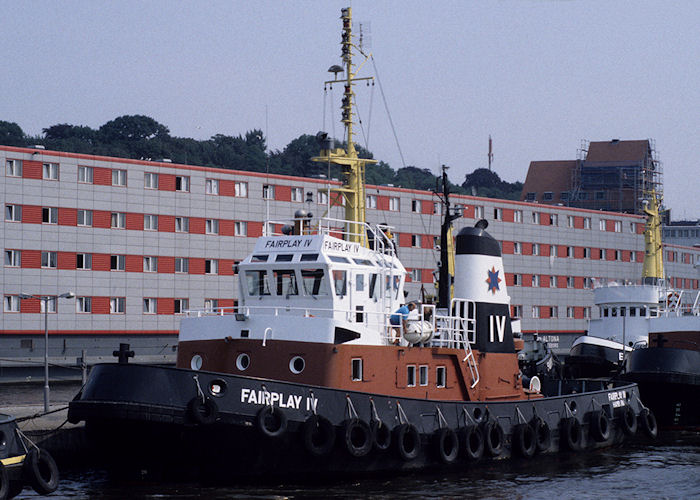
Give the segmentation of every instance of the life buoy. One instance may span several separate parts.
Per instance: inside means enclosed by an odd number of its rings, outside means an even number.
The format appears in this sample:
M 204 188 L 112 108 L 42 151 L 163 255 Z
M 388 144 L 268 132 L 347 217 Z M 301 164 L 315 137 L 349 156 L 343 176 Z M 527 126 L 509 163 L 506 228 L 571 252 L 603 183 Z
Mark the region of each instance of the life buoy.
M 265 437 L 276 438 L 284 434 L 287 429 L 287 418 L 284 412 L 280 408 L 272 406 L 265 406 L 258 411 L 256 418 L 257 428 Z
M 434 444 L 436 455 L 439 461 L 445 464 L 451 464 L 456 460 L 459 450 L 459 440 L 456 433 L 452 428 L 444 427 L 436 430 L 432 436 L 432 440 Z
M 567 418 L 563 418 L 560 423 L 560 447 L 572 451 L 576 451 L 580 446 L 582 437 L 581 426 L 580 422 L 574 417 L 569 417 Z
M 639 426 L 645 435 L 650 438 L 655 439 L 658 435 L 658 427 L 657 422 L 655 416 L 651 410 L 647 408 L 643 408 L 640 412 L 638 416 Z
M 391 431 L 388 426 L 380 420 L 372 420 L 370 424 L 374 447 L 379 451 L 385 451 L 389 449 L 391 445 L 392 435 Z
M 349 454 L 355 457 L 361 457 L 366 455 L 371 451 L 373 444 L 372 433 L 369 424 L 358 418 L 352 418 L 344 422 L 342 426 L 345 446 Z
M 539 454 L 546 451 L 551 447 L 551 431 L 549 425 L 541 417 L 537 417 L 532 421 L 531 425 L 535 432 L 536 450 Z
M 484 437 L 480 428 L 475 425 L 470 425 L 465 428 L 462 435 L 463 451 L 465 457 L 471 461 L 478 461 L 483 456 L 484 450 Z
M 512 451 L 517 455 L 526 458 L 530 458 L 534 455 L 537 448 L 537 441 L 535 432 L 531 425 L 527 423 L 521 423 L 514 427 L 512 438 L 511 437 Z
M 9 493 L 10 487 L 9 476 L 4 464 L 0 461 L 0 499 L 3 500 L 9 497 Z
M 302 427 L 302 437 L 304 445 L 308 452 L 318 457 L 327 455 L 331 450 L 335 441 L 335 430 L 332 423 L 327 419 L 319 415 L 311 415 L 304 423 Z
M 630 436 L 634 435 L 637 430 L 637 419 L 633 409 L 629 406 L 625 406 L 621 412 L 620 419 L 620 424 L 623 431 L 625 435 Z
M 53 492 L 57 489 L 59 480 L 59 472 L 56 463 L 49 453 L 43 449 L 32 448 L 28 453 L 24 461 L 23 470 L 25 476 L 34 490 L 40 495 L 46 495 Z
M 503 449 L 504 439 L 504 431 L 498 422 L 494 421 L 489 421 L 485 424 L 484 433 L 485 449 L 489 455 L 494 457 L 500 455 Z
M 203 398 L 196 396 L 189 401 L 187 405 L 187 410 L 188 414 L 193 421 L 198 424 L 208 425 L 214 422 L 218 415 L 218 408 L 215 402 L 211 398 L 207 397 Z
M 601 410 L 597 410 L 590 413 L 590 432 L 593 438 L 598 442 L 602 442 L 608 440 L 610 436 L 610 422 L 607 413 Z
M 398 453 L 401 458 L 405 461 L 410 461 L 416 458 L 419 454 L 421 445 L 419 432 L 415 426 L 408 423 L 399 425 L 395 429 L 395 440 Z

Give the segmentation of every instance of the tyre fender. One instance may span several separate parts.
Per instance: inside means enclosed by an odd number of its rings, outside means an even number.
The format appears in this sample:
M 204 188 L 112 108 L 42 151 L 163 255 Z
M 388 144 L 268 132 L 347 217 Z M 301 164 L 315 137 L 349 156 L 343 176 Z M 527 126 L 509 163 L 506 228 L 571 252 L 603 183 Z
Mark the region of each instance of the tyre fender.
M 197 396 L 189 401 L 187 405 L 187 414 L 193 422 L 203 425 L 208 425 L 214 423 L 218 416 L 218 406 L 211 398 L 207 397 L 203 399 Z
M 512 451 L 519 456 L 526 458 L 531 458 L 535 453 L 537 449 L 537 441 L 535 432 L 531 425 L 527 423 L 522 423 L 515 426 L 511 440 L 512 447 Z
M 634 435 L 637 430 L 637 419 L 633 409 L 629 405 L 625 405 L 621 411 L 620 418 L 620 425 L 625 435 L 630 436 Z
M 372 420 L 370 426 L 372 433 L 374 447 L 379 451 L 385 451 L 390 448 L 392 441 L 392 433 L 387 424 L 382 422 L 381 420 Z
M 597 410 L 590 413 L 590 431 L 593 438 L 598 442 L 602 442 L 608 440 L 610 437 L 610 421 L 607 414 L 602 410 Z
M 7 470 L 2 462 L 0 462 L 0 500 L 4 500 L 8 497 L 10 488 L 10 484 L 9 477 Z
M 651 439 L 655 439 L 658 435 L 658 427 L 655 415 L 653 413 L 649 408 L 643 408 L 640 412 L 638 418 L 639 426 L 644 434 Z
M 456 460 L 459 450 L 459 440 L 455 431 L 448 427 L 438 428 L 433 434 L 432 439 L 436 455 L 439 461 L 444 464 L 451 464 Z
M 572 451 L 578 450 L 581 444 L 582 434 L 581 423 L 574 417 L 569 417 L 561 419 L 560 428 L 560 448 Z
M 355 457 L 362 457 L 368 454 L 371 450 L 374 444 L 372 431 L 369 425 L 364 421 L 358 418 L 352 418 L 344 422 L 342 426 L 342 434 L 345 447 L 349 454 Z
M 53 492 L 57 489 L 59 480 L 59 472 L 56 463 L 49 453 L 43 449 L 32 448 L 27 454 L 24 461 L 23 470 L 26 480 L 39 495 L 46 495 Z
M 503 450 L 504 440 L 505 435 L 502 426 L 496 421 L 493 420 L 486 423 L 484 429 L 484 435 L 485 449 L 489 455 L 495 457 L 501 454 Z
M 531 424 L 535 432 L 536 444 L 536 449 L 538 453 L 542 453 L 550 449 L 551 445 L 551 429 L 545 420 L 540 417 L 536 417 Z
M 319 457 L 327 455 L 332 449 L 335 442 L 335 430 L 333 424 L 327 419 L 319 415 L 311 415 L 304 423 L 302 427 L 302 438 L 304 446 L 308 452 L 315 456 Z
M 421 447 L 421 439 L 418 430 L 414 425 L 407 423 L 398 426 L 394 429 L 396 446 L 399 456 L 405 461 L 410 461 L 418 457 Z
M 259 410 L 256 416 L 256 422 L 258 430 L 265 436 L 271 438 L 276 438 L 284 435 L 287 429 L 287 418 L 284 412 L 280 408 L 272 406 L 266 406 Z
M 475 425 L 469 425 L 463 430 L 462 437 L 462 447 L 464 456 L 469 460 L 474 462 L 479 460 L 483 456 L 485 447 L 483 434 L 480 428 Z

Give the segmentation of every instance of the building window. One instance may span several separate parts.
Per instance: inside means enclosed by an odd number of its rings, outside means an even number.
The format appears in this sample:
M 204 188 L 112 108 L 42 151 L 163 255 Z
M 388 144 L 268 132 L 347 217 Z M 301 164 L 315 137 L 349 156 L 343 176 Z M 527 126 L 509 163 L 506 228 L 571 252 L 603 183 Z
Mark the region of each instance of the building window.
M 216 179 L 206 179 L 205 184 L 205 192 L 206 194 L 217 195 L 219 194 L 219 181 Z
M 566 257 L 569 258 L 574 258 L 574 247 L 572 246 L 567 246 L 566 249 Z
M 570 215 L 568 216 L 567 217 L 567 227 L 572 228 L 574 228 L 575 222 L 575 217 Z
M 275 198 L 275 186 L 273 185 L 263 185 L 262 188 L 262 198 L 264 199 L 271 200 Z
M 377 207 L 377 196 L 375 195 L 367 195 L 366 198 L 366 208 L 371 209 L 376 209 Z
M 78 182 L 83 183 L 92 184 L 93 182 L 94 172 L 92 167 L 82 166 L 78 166 Z
M 41 268 L 57 268 L 57 252 L 46 251 L 41 253 Z
M 155 173 L 150 173 L 148 172 L 144 174 L 144 189 L 158 189 L 159 185 L 159 174 Z
M 123 186 L 123 187 L 127 185 L 127 171 L 119 169 L 112 169 L 112 185 L 115 186 Z
M 514 254 L 518 255 L 522 253 L 522 246 L 520 242 L 515 242 L 513 243 L 514 247 Z
M 567 191 L 564 191 L 560 192 L 560 200 L 564 201 L 568 201 L 569 199 L 569 192 Z
M 583 223 L 584 229 L 586 229 L 590 230 L 591 228 L 591 218 L 589 217 L 584 217 L 583 219 Z
M 389 200 L 389 210 L 392 211 L 399 211 L 400 209 L 400 199 L 397 197 L 390 197 Z
M 606 253 L 605 249 L 601 248 L 600 250 L 599 248 L 599 259 L 601 260 L 605 260 Z
M 22 205 L 6 205 L 5 218 L 6 221 L 17 222 L 21 222 L 22 218 Z
M 143 272 L 157 272 L 157 267 L 158 261 L 157 257 L 153 256 L 143 256 Z
M 219 221 L 216 219 L 206 219 L 205 226 L 205 230 L 206 234 L 218 234 L 219 232 Z
M 412 200 L 411 205 L 411 211 L 415 213 L 420 213 L 421 209 L 420 207 L 421 201 L 419 200 Z
M 41 300 L 40 305 L 40 312 L 43 313 L 47 312 L 48 313 L 57 313 L 57 300 L 55 296 L 51 297 L 47 297 L 48 300 Z
M 76 269 L 81 270 L 88 270 L 92 269 L 92 254 L 86 253 L 77 253 L 76 256 Z
M 185 298 L 180 298 L 182 299 L 174 299 L 174 313 L 177 314 L 181 314 L 185 312 L 185 311 L 189 309 L 189 300 Z
M 558 306 L 551 306 L 549 309 L 550 314 L 550 318 L 558 318 Z
M 111 215 L 111 228 L 120 229 L 125 229 L 126 223 L 126 213 L 112 212 Z
M 93 223 L 93 210 L 77 210 L 77 225 L 79 226 L 92 227 Z
M 629 225 L 629 232 L 633 234 L 636 232 L 636 224 L 632 222 L 630 222 Z
M 4 312 L 20 312 L 20 300 L 19 296 L 15 295 L 4 295 Z
M 567 319 L 573 319 L 574 317 L 574 307 L 568 306 L 567 305 L 566 314 Z
M 125 271 L 125 255 L 111 255 L 110 260 L 110 271 Z
M 526 201 L 531 202 L 535 201 L 536 199 L 536 192 L 528 192 L 526 195 Z
M 111 297 L 110 300 L 110 314 L 123 314 L 125 311 L 125 297 Z
M 92 297 L 76 297 L 76 313 L 92 313 Z
M 59 165 L 56 163 L 44 163 L 42 171 L 44 180 L 58 180 L 59 176 Z
M 622 251 L 616 249 L 615 252 L 615 260 L 617 261 L 621 261 L 622 259 Z
M 351 381 L 362 381 L 363 373 L 363 360 L 360 358 L 353 358 L 351 361 Z
M 518 223 L 522 223 L 523 219 L 523 214 L 522 210 L 515 210 L 514 213 L 514 222 Z
M 590 319 L 591 317 L 591 307 L 584 307 L 583 311 L 585 320 L 586 319 Z
M 328 203 L 328 193 L 324 191 L 318 191 L 317 194 L 317 203 L 320 204 L 324 205 Z
M 599 230 L 601 231 L 605 231 L 606 229 L 606 222 L 604 219 L 600 219 L 599 222 Z
M 210 259 L 206 259 L 205 262 L 205 274 L 214 274 L 212 275 L 218 274 L 218 260 Z
M 188 258 L 182 258 L 179 257 L 175 258 L 175 273 L 188 273 L 189 271 L 189 262 Z
M 634 251 L 630 251 L 630 262 L 636 262 L 636 252 Z M 691 262 L 692 264 L 692 260 L 691 258 Z
M 21 267 L 21 250 L 5 250 L 5 254 L 4 265 L 8 267 Z
M 532 246 L 532 255 L 535 256 L 539 256 L 540 252 L 540 248 L 538 243 L 533 243 Z
M 557 278 L 555 275 L 551 275 L 549 278 L 550 289 L 551 288 L 557 288 Z
M 474 209 L 474 218 L 477 219 L 483 219 L 484 217 L 484 207 L 482 206 L 475 206 Z
M 179 192 L 190 192 L 190 176 L 175 176 L 175 190 Z
M 235 221 L 234 224 L 234 235 L 237 236 L 247 236 L 247 222 L 245 221 Z
M 586 259 L 590 259 L 591 253 L 591 249 L 588 247 L 584 247 L 583 250 L 583 258 Z
M 588 277 L 584 277 L 583 280 L 583 284 L 585 289 L 589 289 L 592 288 L 592 278 Z
M 552 201 L 553 199 L 553 192 L 549 192 L 547 191 L 543 193 L 542 200 L 545 201 Z
M 207 311 L 212 312 L 218 309 L 218 299 L 205 299 L 204 304 L 204 309 Z
M 438 366 L 436 369 L 436 387 L 440 388 L 444 388 L 446 385 L 446 367 L 442 366 Z
M 6 160 L 6 176 L 13 177 L 22 177 L 22 160 Z
M 498 221 L 502 220 L 502 209 L 500 208 L 494 208 L 493 216 L 494 220 L 498 220 Z
M 522 318 L 522 305 L 512 305 L 512 314 L 514 318 Z
M 58 218 L 58 208 L 54 207 L 42 207 L 42 224 L 57 224 Z
M 146 314 L 156 314 L 157 310 L 157 300 L 154 298 L 144 298 L 143 301 L 143 313 Z
M 292 187 L 291 190 L 291 201 L 294 202 L 303 202 L 303 188 L 299 187 Z
M 535 224 L 540 224 L 540 213 L 538 212 L 532 212 L 532 223 Z
M 415 387 L 416 385 L 416 366 L 414 365 L 408 365 L 407 368 L 407 386 L 410 387 Z
M 427 386 L 428 384 L 428 374 L 429 366 L 427 365 L 421 365 L 419 368 L 419 385 L 422 386 Z
M 540 306 L 532 306 L 532 318 L 534 318 L 536 319 L 540 317 Z
M 567 276 L 566 280 L 567 286 L 567 288 L 574 288 L 574 277 L 570 276 Z
M 420 235 L 412 234 L 411 237 L 411 246 L 414 247 L 420 247 Z
M 145 214 L 144 217 L 144 230 L 158 231 L 158 215 L 149 214 Z
M 620 221 L 615 221 L 614 224 L 614 232 L 620 233 L 621 231 L 622 233 L 622 222 Z
M 522 275 L 520 274 L 515 274 L 513 275 L 514 279 L 514 286 L 522 286 Z
M 550 214 L 550 225 L 554 226 L 558 226 L 559 224 L 559 218 L 558 214 Z
M 185 233 L 189 232 L 189 218 L 187 217 L 175 217 L 175 232 L 181 232 Z
M 540 276 L 535 274 L 533 274 L 532 277 L 532 287 L 539 287 L 540 285 Z
M 245 182 L 235 182 L 234 187 L 234 195 L 237 197 L 247 197 L 248 195 L 248 184 Z
M 421 275 L 422 273 L 421 269 L 413 269 L 411 272 L 411 280 L 414 282 L 420 282 L 421 280 Z

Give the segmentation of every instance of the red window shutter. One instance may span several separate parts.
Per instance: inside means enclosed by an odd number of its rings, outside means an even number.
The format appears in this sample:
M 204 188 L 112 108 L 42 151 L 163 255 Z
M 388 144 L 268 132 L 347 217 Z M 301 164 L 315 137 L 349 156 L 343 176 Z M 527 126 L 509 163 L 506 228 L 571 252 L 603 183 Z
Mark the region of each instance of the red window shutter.
M 231 197 L 235 196 L 235 182 L 230 180 L 219 180 L 219 195 L 222 196 L 231 196 Z
M 139 255 L 125 255 L 125 271 L 130 272 L 143 272 L 143 257 Z
M 291 187 L 284 185 L 275 185 L 275 200 L 280 201 L 291 202 Z
M 219 275 L 228 276 L 233 276 L 234 274 L 233 270 L 234 260 L 232 259 L 219 259 L 219 267 L 218 271 Z
M 171 174 L 159 174 L 159 185 L 158 189 L 164 191 L 175 191 L 175 176 Z
M 234 221 L 230 220 L 219 220 L 219 234 L 223 236 L 234 236 Z
M 77 209 L 73 208 L 67 208 L 59 207 L 58 212 L 58 224 L 68 226 L 77 226 Z
M 21 268 L 29 268 L 33 269 L 41 267 L 41 250 L 21 250 Z
M 92 297 L 92 314 L 110 314 L 110 297 Z
M 175 217 L 171 215 L 159 215 L 158 220 L 158 232 L 175 232 Z
M 105 211 L 93 211 L 93 227 L 98 228 L 111 228 L 111 212 Z
M 190 220 L 190 234 L 205 234 L 205 219 L 192 217 Z
M 205 275 L 205 258 L 189 258 L 189 274 L 200 275 Z
M 258 221 L 248 221 L 247 226 L 247 232 L 248 237 L 253 237 L 257 238 L 262 236 L 263 223 Z M 281 227 L 280 230 L 281 232 Z
M 42 162 L 36 161 L 24 160 L 22 163 L 22 177 L 29 179 L 42 179 Z
M 92 269 L 95 271 L 110 271 L 111 267 L 111 262 L 110 257 L 112 256 L 105 254 L 93 254 L 92 259 Z
M 72 252 L 57 252 L 57 265 L 58 269 L 68 270 L 69 269 L 76 269 L 76 253 Z
M 126 230 L 144 230 L 144 218 L 143 214 L 135 213 L 126 213 Z
M 159 256 L 158 259 L 158 270 L 157 268 L 158 273 L 171 274 L 175 272 L 175 265 L 174 267 L 175 258 L 170 256 Z
M 157 314 L 162 315 L 170 315 L 174 314 L 174 298 L 157 297 Z
M 93 183 L 96 185 L 100 185 L 111 186 L 112 182 L 112 170 L 108 168 L 98 167 L 94 167 L 93 172 Z
M 514 210 L 512 209 L 504 208 L 502 214 L 503 212 L 503 222 L 514 222 Z
M 22 208 L 22 223 L 42 224 L 42 207 L 38 206 L 30 205 L 24 205 Z

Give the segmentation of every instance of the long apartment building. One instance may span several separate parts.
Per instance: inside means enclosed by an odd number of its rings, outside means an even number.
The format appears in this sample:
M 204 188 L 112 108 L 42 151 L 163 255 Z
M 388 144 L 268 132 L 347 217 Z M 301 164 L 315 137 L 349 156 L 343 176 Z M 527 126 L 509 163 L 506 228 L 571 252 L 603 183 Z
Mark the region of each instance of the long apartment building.
M 4 305 L 0 311 L 0 371 L 43 359 L 44 319 L 48 320 L 51 362 L 70 364 L 85 350 L 89 361 L 109 360 L 120 342 L 128 342 L 142 361 L 173 361 L 179 320 L 184 311 L 198 309 L 233 310 L 238 292 L 235 264 L 251 251 L 256 239 L 268 230 L 279 230 L 280 224 L 265 222 L 288 220 L 301 207 L 315 215 L 342 218 L 343 208 L 323 192 L 329 181 L 150 161 L 142 161 L 33 149 L 0 146 L 0 160 L 5 167 L 0 179 L 5 215 L 0 227 L 4 259 L 0 272 Z M 585 332 L 588 319 L 599 317 L 590 293 L 596 279 L 639 280 L 644 253 L 643 218 L 636 215 L 455 195 L 452 201 L 463 207 L 463 218 L 456 221 L 457 230 L 484 217 L 489 223 L 488 231 L 501 242 L 513 316 L 522 318 L 522 331 L 546 335 L 556 348 L 558 340 Z M 437 266 L 441 211 L 439 200 L 430 192 L 383 186 L 367 186 L 368 221 L 394 226 L 399 255 L 410 273 L 407 288 L 412 299 L 419 299 L 422 293 L 435 294 L 433 271 Z M 666 270 L 675 287 L 697 291 L 700 249 L 666 244 Z M 56 296 L 72 291 L 76 297 L 44 301 L 19 295 Z

